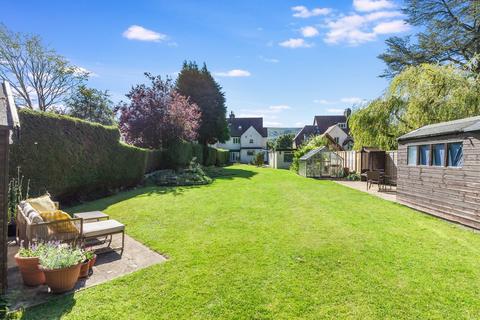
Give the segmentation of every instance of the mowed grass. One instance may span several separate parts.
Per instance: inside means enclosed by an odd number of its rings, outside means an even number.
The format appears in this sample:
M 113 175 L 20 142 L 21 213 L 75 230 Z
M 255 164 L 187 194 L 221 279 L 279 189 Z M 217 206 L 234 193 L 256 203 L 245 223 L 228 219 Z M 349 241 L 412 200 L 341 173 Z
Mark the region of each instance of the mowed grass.
M 128 234 L 153 249 L 169 257 L 168 262 L 148 268 L 76 294 L 61 297 L 47 304 L 26 310 L 22 316 L 27 319 L 350 319 L 480 319 L 480 235 L 446 222 L 328 181 L 306 179 L 286 171 L 238 165 L 226 168 L 213 184 L 207 186 L 178 188 L 142 188 L 79 206 L 76 211 L 99 209 L 125 224 Z

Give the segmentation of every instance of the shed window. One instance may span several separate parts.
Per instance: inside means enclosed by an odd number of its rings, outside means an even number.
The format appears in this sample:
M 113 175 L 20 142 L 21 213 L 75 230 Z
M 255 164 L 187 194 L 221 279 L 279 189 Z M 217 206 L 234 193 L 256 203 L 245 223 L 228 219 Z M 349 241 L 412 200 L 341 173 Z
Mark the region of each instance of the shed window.
M 410 165 L 416 165 L 417 163 L 417 146 L 408 146 L 407 151 L 407 164 Z
M 451 167 L 461 167 L 463 164 L 463 144 L 460 142 L 456 143 L 449 143 L 448 146 L 448 166 Z
M 419 148 L 419 165 L 423 165 L 425 166 L 429 164 L 430 150 L 430 146 L 428 145 L 420 145 Z
M 436 144 L 432 145 L 432 165 L 435 166 L 444 166 L 445 152 L 445 145 L 443 144 Z

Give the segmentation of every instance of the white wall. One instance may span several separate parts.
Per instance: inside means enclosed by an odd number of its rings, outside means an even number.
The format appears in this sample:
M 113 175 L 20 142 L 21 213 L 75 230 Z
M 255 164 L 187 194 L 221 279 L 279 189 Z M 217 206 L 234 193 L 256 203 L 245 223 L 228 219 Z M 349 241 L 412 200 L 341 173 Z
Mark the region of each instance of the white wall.
M 284 155 L 285 153 L 289 153 L 293 155 L 293 151 L 276 151 L 270 150 L 268 154 L 269 156 L 269 163 L 270 167 L 277 169 L 289 169 L 292 163 L 293 162 L 284 162 Z
M 246 130 L 241 137 L 241 147 L 244 148 L 256 148 L 260 147 L 262 148 L 266 148 L 267 137 L 262 137 L 262 135 L 252 126 Z M 253 143 L 250 143 L 250 140 L 253 140 Z
M 230 137 L 230 139 L 224 143 L 219 143 L 219 142 L 215 144 L 215 147 L 230 150 L 239 150 L 241 145 L 240 143 L 233 143 L 233 137 Z

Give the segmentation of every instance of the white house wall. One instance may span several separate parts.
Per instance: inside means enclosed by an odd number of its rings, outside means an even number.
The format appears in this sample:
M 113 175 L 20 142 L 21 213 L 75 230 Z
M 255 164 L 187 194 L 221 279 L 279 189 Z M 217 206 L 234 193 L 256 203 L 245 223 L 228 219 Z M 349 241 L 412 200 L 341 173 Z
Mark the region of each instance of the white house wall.
M 337 126 L 339 125 L 335 125 L 325 132 L 327 133 L 333 138 L 335 139 L 336 137 L 340 139 L 339 140 L 338 144 L 341 146 L 342 146 L 344 142 L 348 137 L 349 136 L 345 133 L 346 132 Z

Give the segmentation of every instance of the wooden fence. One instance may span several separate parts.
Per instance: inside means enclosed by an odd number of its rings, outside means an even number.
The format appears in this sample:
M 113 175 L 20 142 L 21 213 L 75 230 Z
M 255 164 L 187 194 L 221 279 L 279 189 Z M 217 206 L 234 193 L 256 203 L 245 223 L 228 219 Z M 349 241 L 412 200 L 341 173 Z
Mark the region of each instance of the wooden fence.
M 337 151 L 337 154 L 341 156 L 344 162 L 342 165 L 352 171 L 359 173 L 361 172 L 361 159 L 362 155 L 361 152 L 355 151 Z M 392 178 L 392 180 L 396 181 L 397 173 L 397 151 L 395 150 L 393 151 L 386 151 L 385 154 L 386 159 L 385 160 L 385 173 Z

